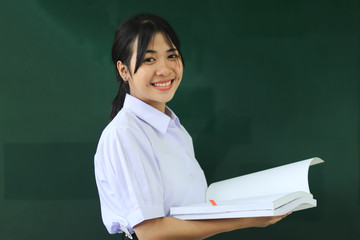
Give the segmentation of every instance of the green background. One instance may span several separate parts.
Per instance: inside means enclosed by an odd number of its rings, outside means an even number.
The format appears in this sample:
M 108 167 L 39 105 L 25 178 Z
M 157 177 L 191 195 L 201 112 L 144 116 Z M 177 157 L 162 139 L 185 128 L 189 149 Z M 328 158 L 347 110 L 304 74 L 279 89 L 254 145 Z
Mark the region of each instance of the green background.
M 319 202 L 317 208 L 295 213 L 276 225 L 262 229 L 245 229 L 219 235 L 210 239 L 360 239 L 359 160 L 359 15 L 360 1 L 288 1 L 284 0 L 270 1 L 165 1 L 73 0 L 54 1 L 36 0 L 22 1 L 0 0 L 0 240 L 40 239 L 120 239 L 120 235 L 108 235 L 101 221 L 99 202 L 93 174 L 93 156 L 100 133 L 107 123 L 111 108 L 111 102 L 116 93 L 114 71 L 110 58 L 111 45 L 115 28 L 125 19 L 140 12 L 149 12 L 161 15 L 171 23 L 180 37 L 186 64 L 182 85 L 170 105 L 193 137 L 197 158 L 205 172 L 209 183 L 246 173 L 317 156 L 323 158 L 327 163 L 311 168 L 309 176 L 311 190 Z

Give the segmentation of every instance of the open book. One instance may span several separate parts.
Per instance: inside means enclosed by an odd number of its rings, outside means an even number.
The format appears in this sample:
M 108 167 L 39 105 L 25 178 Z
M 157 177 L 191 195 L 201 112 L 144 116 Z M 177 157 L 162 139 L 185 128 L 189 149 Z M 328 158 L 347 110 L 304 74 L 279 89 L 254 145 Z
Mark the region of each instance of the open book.
M 317 157 L 301 161 L 238 177 L 214 183 L 209 186 L 206 193 L 206 201 L 205 203 L 188 206 L 174 207 L 170 208 L 170 215 L 173 217 L 186 220 L 228 218 L 274 216 L 286 214 L 291 211 L 295 211 L 315 207 L 317 203 L 310 192 L 308 182 L 308 171 L 310 166 L 323 162 L 324 161 Z

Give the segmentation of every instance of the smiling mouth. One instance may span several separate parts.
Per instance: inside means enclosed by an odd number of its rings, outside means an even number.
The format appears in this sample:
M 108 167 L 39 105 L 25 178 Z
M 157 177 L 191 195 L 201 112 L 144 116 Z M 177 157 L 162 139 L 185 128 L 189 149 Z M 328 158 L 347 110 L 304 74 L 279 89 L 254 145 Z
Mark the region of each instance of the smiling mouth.
M 156 83 L 152 83 L 153 86 L 158 87 L 166 87 L 170 86 L 171 83 L 172 85 L 173 80 L 169 80 L 168 82 Z

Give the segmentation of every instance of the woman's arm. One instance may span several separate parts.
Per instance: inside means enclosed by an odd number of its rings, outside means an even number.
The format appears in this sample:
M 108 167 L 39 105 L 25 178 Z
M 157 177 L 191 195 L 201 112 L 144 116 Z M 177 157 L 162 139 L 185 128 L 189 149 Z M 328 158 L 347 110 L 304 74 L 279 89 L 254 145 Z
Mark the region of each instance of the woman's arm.
M 170 239 L 174 240 L 178 239 L 185 240 L 198 240 L 206 238 L 219 233 L 226 232 L 238 229 L 253 227 L 266 227 L 279 221 L 291 213 L 282 216 L 270 217 L 239 218 L 227 219 L 203 220 L 181 220 L 169 217 L 158 218 L 144 221 L 134 227 L 135 232 L 139 240 L 166 240 Z

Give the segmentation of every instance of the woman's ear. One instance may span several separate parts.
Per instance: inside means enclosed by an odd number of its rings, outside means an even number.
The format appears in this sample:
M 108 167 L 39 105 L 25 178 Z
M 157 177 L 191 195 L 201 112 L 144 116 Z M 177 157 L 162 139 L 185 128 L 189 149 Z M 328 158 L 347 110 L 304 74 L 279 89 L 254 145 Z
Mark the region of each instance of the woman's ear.
M 117 69 L 120 75 L 125 82 L 129 80 L 130 74 L 126 65 L 124 65 L 121 61 L 117 61 Z

